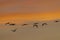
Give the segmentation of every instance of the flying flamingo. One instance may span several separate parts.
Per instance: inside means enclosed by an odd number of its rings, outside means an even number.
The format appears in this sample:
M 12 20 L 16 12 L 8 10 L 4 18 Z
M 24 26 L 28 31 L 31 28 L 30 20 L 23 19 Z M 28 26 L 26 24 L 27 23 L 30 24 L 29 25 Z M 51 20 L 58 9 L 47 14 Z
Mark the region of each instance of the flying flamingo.
M 34 23 L 33 26 L 34 27 L 38 28 L 38 23 Z

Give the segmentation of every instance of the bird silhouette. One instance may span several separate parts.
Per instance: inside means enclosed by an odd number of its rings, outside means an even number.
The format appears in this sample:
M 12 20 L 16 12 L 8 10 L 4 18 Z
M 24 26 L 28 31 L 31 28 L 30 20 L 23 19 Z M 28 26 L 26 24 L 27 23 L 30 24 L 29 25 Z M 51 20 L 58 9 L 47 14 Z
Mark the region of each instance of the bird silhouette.
M 56 20 L 56 21 L 53 22 L 60 22 Z
M 22 24 L 22 26 L 25 26 L 29 24 L 27 24 Z
M 14 26 L 16 24 L 8 24 Z
M 38 28 L 38 23 L 34 23 L 33 26 L 34 27 Z
M 16 32 L 17 28 L 10 31 L 15 32 Z
M 49 25 L 47 23 L 43 23 L 42 26 L 47 25 Z
M 5 25 L 9 25 L 12 26 L 16 25 L 16 24 L 8 22 L 6 23 L 5 24 Z
M 4 24 L 6 25 L 11 24 L 8 22 L 6 23 Z
M 12 26 L 16 25 L 16 24 L 8 22 L 4 24 L 7 25 L 11 25 Z

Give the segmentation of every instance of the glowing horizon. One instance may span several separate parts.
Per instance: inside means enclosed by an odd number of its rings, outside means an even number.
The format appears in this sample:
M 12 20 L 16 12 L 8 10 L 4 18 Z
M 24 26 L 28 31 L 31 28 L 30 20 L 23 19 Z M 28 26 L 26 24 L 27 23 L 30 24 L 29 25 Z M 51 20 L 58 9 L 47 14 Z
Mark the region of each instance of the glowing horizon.
M 4 15 L 0 17 L 0 21 L 6 21 L 13 20 L 11 21 L 15 20 L 18 21 L 18 20 L 22 21 L 27 20 L 25 21 L 30 20 L 32 21 L 35 20 L 39 21 L 40 19 L 40 21 L 47 20 L 51 20 L 60 19 L 60 13 L 44 13 L 38 14 L 40 13 L 35 14 L 31 13 L 33 14 L 12 14 Z
M 23 21 L 34 21 L 34 20 L 38 21 L 41 20 L 39 21 L 51 20 L 60 19 L 60 8 L 59 4 L 60 4 L 59 0 L 42 0 L 44 1 L 40 0 L 0 0 L 0 23 L 7 21 L 17 21 L 15 22 L 20 21 L 20 22 Z

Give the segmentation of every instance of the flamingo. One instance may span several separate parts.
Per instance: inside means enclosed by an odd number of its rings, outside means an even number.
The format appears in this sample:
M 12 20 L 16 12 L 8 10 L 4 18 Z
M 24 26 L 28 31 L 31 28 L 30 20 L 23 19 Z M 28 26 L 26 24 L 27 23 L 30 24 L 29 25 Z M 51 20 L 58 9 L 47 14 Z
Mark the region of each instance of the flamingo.
M 22 26 L 29 25 L 27 24 L 23 24 Z
M 42 26 L 47 25 L 49 25 L 47 23 L 43 23 Z
M 38 23 L 34 23 L 33 27 L 39 28 L 38 27 Z

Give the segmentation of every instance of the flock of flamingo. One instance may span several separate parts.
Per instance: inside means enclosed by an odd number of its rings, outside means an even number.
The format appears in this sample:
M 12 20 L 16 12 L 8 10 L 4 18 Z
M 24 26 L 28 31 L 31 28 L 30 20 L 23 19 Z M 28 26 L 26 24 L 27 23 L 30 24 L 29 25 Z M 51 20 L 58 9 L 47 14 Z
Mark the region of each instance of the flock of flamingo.
M 8 22 L 6 23 L 4 24 L 6 25 L 13 26 L 17 25 L 16 24 Z M 33 29 L 34 27 L 38 28 L 38 24 L 40 23 L 34 23 L 33 25 Z M 48 23 L 42 23 L 42 26 L 48 25 Z M 15 32 L 16 32 L 17 28 L 13 30 L 10 31 Z M 22 24 L 22 26 L 25 26 L 30 24 Z M 54 22 L 56 23 L 60 21 L 56 20 Z

